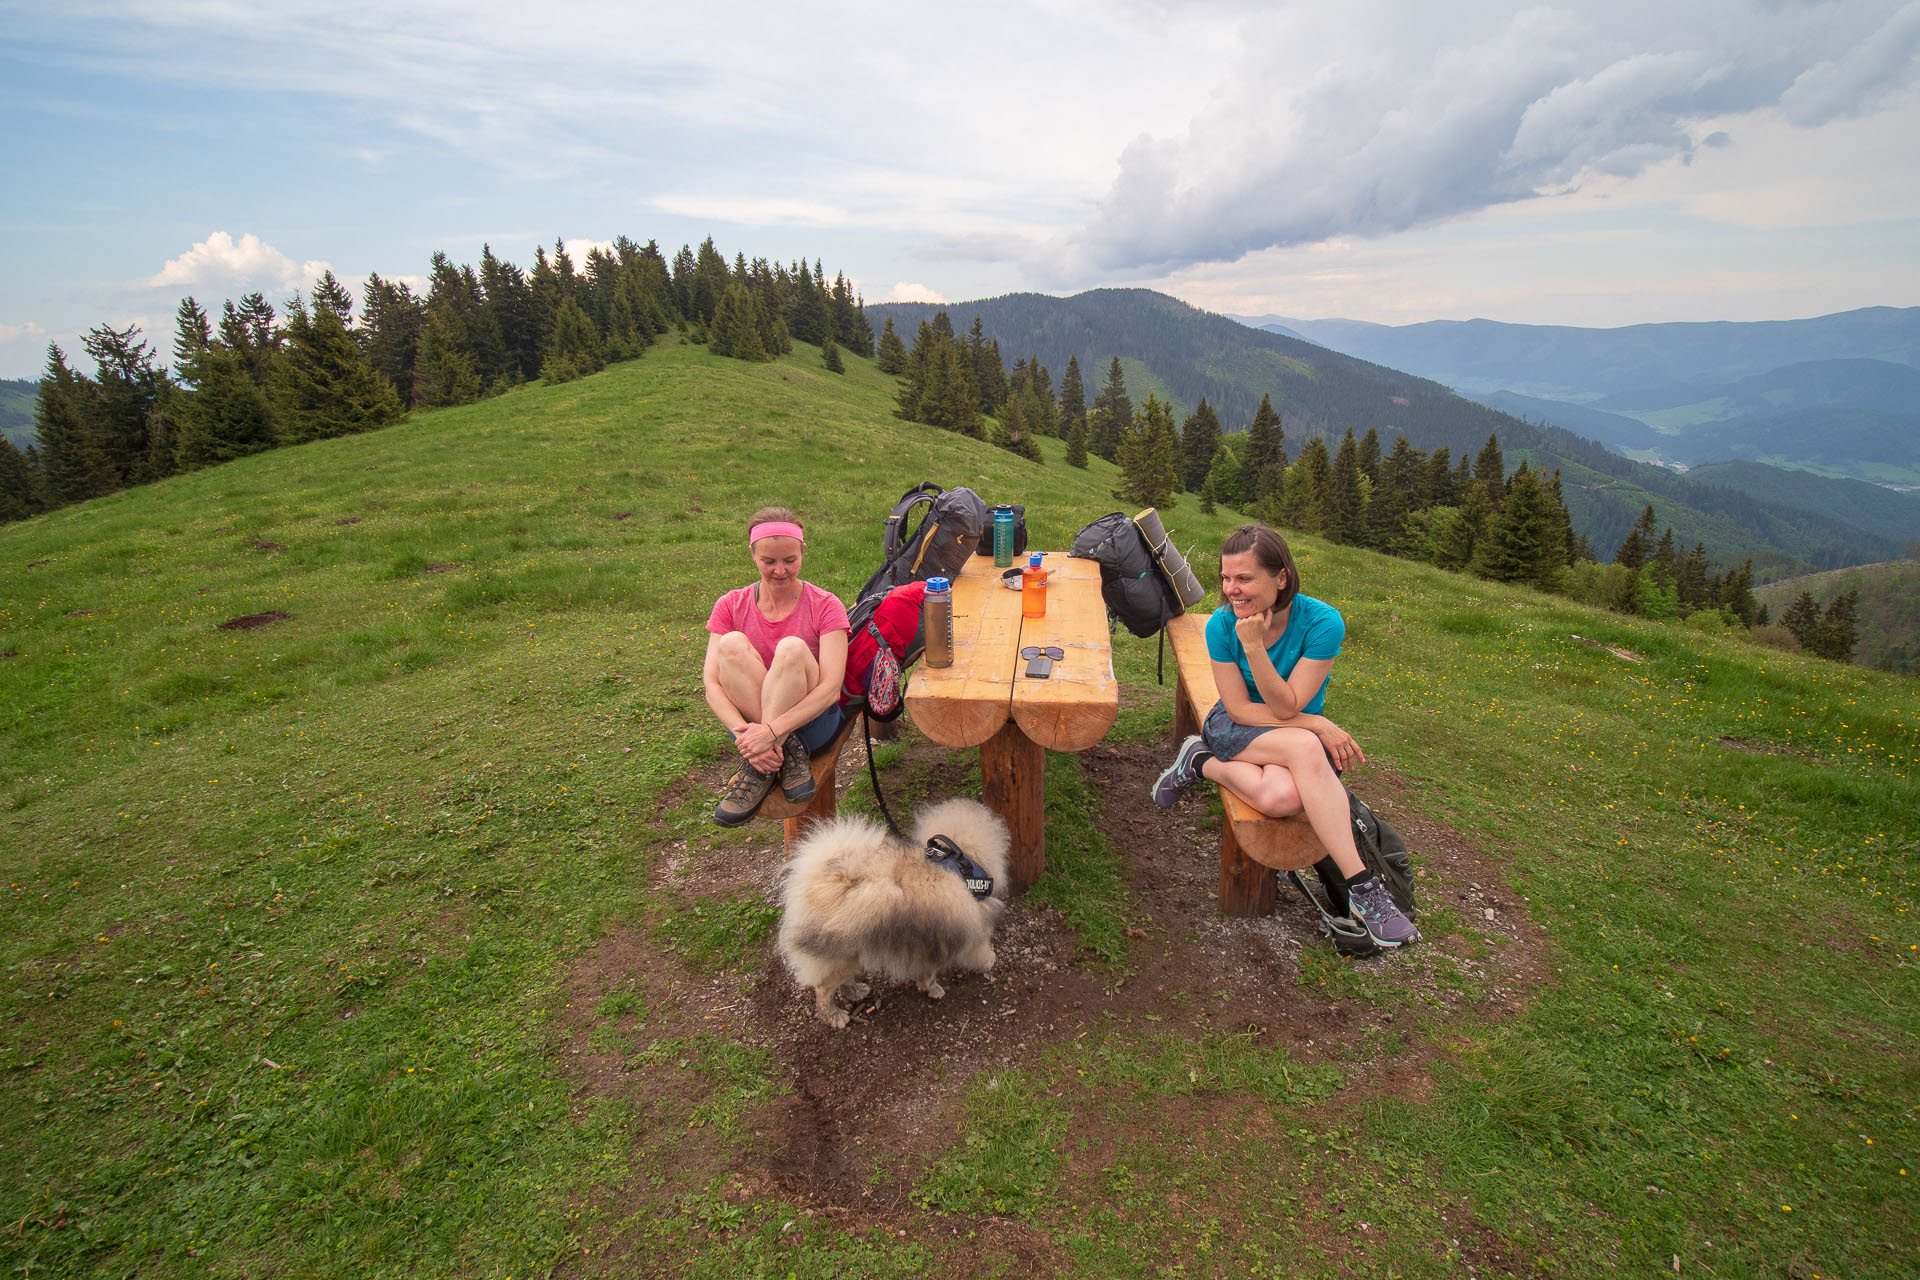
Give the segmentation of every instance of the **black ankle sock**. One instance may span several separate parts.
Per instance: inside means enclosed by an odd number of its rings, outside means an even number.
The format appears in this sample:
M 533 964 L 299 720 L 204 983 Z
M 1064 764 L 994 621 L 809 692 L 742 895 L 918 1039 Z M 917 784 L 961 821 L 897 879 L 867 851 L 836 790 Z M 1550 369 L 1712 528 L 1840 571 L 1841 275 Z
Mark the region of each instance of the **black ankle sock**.
M 1369 868 L 1364 868 L 1361 872 L 1347 878 L 1345 882 L 1348 891 L 1361 890 L 1371 887 L 1376 878 L 1375 873 Z

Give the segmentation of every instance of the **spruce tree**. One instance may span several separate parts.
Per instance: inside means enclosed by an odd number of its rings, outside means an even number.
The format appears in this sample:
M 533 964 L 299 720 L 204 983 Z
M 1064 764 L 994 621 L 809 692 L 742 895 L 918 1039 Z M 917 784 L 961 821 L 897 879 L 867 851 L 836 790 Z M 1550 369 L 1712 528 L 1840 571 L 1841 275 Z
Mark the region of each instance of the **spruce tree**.
M 37 505 L 31 469 L 27 459 L 6 435 L 0 432 L 0 522 L 18 521 L 36 513 Z
M 1457 506 L 1462 495 L 1455 485 L 1449 446 L 1438 446 L 1426 460 L 1415 497 L 1411 504 L 1414 509 L 1436 506 Z
M 1490 506 L 1498 508 L 1504 496 L 1505 488 L 1504 460 L 1495 434 L 1490 434 L 1486 443 L 1473 462 L 1473 479 L 1483 489 Z
M 1271 404 L 1270 394 L 1263 393 L 1259 407 L 1246 432 L 1245 448 L 1240 460 L 1243 467 L 1244 503 L 1250 507 L 1267 498 L 1285 499 L 1280 491 L 1288 465 L 1281 418 Z
M 1200 494 L 1203 490 L 1222 437 L 1220 424 L 1216 413 L 1203 393 L 1197 408 L 1181 425 L 1180 448 L 1182 468 L 1182 488 L 1187 492 Z
M 41 472 L 48 496 L 55 504 L 78 502 L 115 491 L 119 486 L 118 477 L 95 433 L 91 401 L 95 390 L 89 380 L 69 368 L 58 345 L 49 345 L 48 369 L 39 382 L 35 408 L 35 430 L 41 457 Z
M 838 374 L 844 374 L 845 366 L 838 345 L 830 332 L 824 337 L 821 349 L 822 363 L 827 371 Z
M 483 309 L 489 316 L 492 329 L 501 336 L 505 380 L 511 383 L 530 381 L 539 376 L 542 336 L 536 324 L 534 296 L 526 275 L 516 265 L 493 256 L 489 245 L 484 244 L 478 276 Z M 398 306 L 400 331 L 389 340 L 405 348 L 411 330 L 411 348 L 404 357 L 398 354 L 383 359 L 373 348 L 377 340 L 370 337 L 367 343 L 370 363 L 394 382 L 405 404 L 411 395 L 410 376 L 404 381 L 393 373 L 395 364 L 410 368 L 424 322 L 424 311 L 413 301 L 404 284 L 398 284 L 398 296 L 382 297 L 382 307 Z M 374 282 L 379 277 L 372 277 L 363 295 L 363 325 L 375 331 L 388 321 L 375 322 L 369 312 L 374 302 Z M 649 332 L 660 331 L 657 323 Z
M 1096 398 L 1090 415 L 1089 448 L 1096 455 L 1110 461 L 1116 460 L 1122 434 L 1132 429 L 1134 415 L 1132 403 L 1126 389 L 1120 358 L 1114 355 L 1111 359 L 1105 387 Z
M 1814 633 L 1813 651 L 1822 658 L 1843 663 L 1851 663 L 1857 642 L 1856 627 L 1859 592 L 1854 590 L 1836 596 L 1828 605 Z
M 1235 450 L 1223 439 L 1217 447 L 1207 478 L 1203 483 L 1202 493 L 1203 499 L 1218 505 L 1230 504 L 1237 508 L 1241 505 L 1241 465 Z
M 1359 445 L 1358 465 L 1361 473 L 1373 484 L 1377 486 L 1380 480 L 1380 468 L 1382 460 L 1382 450 L 1377 431 L 1374 427 L 1369 427 Z
M 1473 570 L 1481 576 L 1497 581 L 1526 583 L 1546 592 L 1558 586 L 1564 570 L 1564 542 L 1559 533 L 1551 495 L 1524 460 L 1514 473 L 1501 507 L 1492 517 L 1474 552 Z
M 1721 606 L 1729 612 L 1745 627 L 1757 626 L 1757 605 L 1751 591 L 1752 581 L 1752 562 L 1749 558 L 1739 570 L 1730 570 L 1722 581 L 1718 594 Z
M 1404 433 L 1397 433 L 1393 451 L 1378 464 L 1378 478 L 1367 505 L 1363 544 L 1377 550 L 1391 552 L 1396 550 L 1404 532 L 1406 517 L 1413 508 L 1415 493 L 1423 472 L 1425 459 L 1412 446 Z
M 897 376 L 905 372 L 907 357 L 906 348 L 894 327 L 892 314 L 888 313 L 878 342 L 877 365 L 881 373 Z
M 371 366 L 394 385 L 404 407 L 415 403 L 413 374 L 427 321 L 426 305 L 402 282 L 388 281 L 376 274 L 370 275 L 362 294 L 361 323 L 355 334 Z
M 1324 438 L 1315 435 L 1302 448 L 1298 462 L 1284 473 L 1283 486 L 1277 495 L 1270 494 L 1263 502 L 1274 503 L 1276 499 L 1281 517 L 1291 527 L 1318 534 L 1323 531 L 1325 506 L 1332 481 L 1332 462 Z
M 1794 636 L 1804 650 L 1815 651 L 1821 619 L 1821 609 L 1809 591 L 1803 590 L 1782 615 L 1781 622 Z
M 286 329 L 286 340 L 271 391 L 274 438 L 283 445 L 368 431 L 398 420 L 403 411 L 392 385 L 374 371 L 348 333 L 341 317 L 326 303 L 315 304 L 311 314 L 297 304 L 290 308 Z
M 104 325 L 89 330 L 82 343 L 96 362 L 90 426 L 117 478 L 116 488 L 139 484 L 171 474 L 172 454 L 165 441 L 155 438 L 154 412 L 164 380 L 137 325 L 119 329 Z
M 1646 563 L 1654 548 L 1654 532 L 1656 521 L 1653 505 L 1648 504 L 1616 552 L 1613 562 L 1639 571 Z
M 542 378 L 550 383 L 564 382 L 598 372 L 604 367 L 605 359 L 599 336 L 586 312 L 572 296 L 564 297 L 558 310 L 542 368 Z
M 896 392 L 897 405 L 896 416 L 909 421 L 930 421 L 922 407 L 924 401 L 937 400 L 937 396 L 929 396 L 929 382 L 934 373 L 933 353 L 939 341 L 928 321 L 921 320 L 915 342 L 902 370 L 902 381 Z
M 269 386 L 280 340 L 274 309 L 260 292 L 244 295 L 237 308 L 232 301 L 225 302 L 218 335 L 240 358 L 251 379 L 264 390 Z
M 709 349 L 713 354 L 747 361 L 764 362 L 773 358 L 763 341 L 757 305 L 751 292 L 743 283 L 732 283 L 725 288 L 712 315 L 708 338 Z M 822 334 L 823 341 L 832 335 Z
M 180 418 L 175 444 L 176 462 L 181 470 L 197 469 L 272 448 L 276 442 L 268 395 L 253 383 L 240 357 L 223 343 L 211 342 L 198 361 L 198 383 Z
M 1443 568 L 1465 570 L 1473 563 L 1482 536 L 1492 513 L 1492 507 L 1483 489 L 1476 484 L 1468 483 L 1458 508 L 1439 508 L 1435 510 L 1450 510 L 1456 513 L 1435 549 L 1435 563 Z
M 1122 438 L 1117 451 L 1122 474 L 1121 486 L 1113 492 L 1115 497 L 1164 511 L 1172 509 L 1180 480 L 1171 406 L 1150 394 L 1135 424 Z
M 1073 422 L 1085 423 L 1086 411 L 1085 390 L 1081 370 L 1076 356 L 1070 356 L 1061 384 L 1059 394 L 1059 410 L 1063 431 L 1068 430 Z
M 1358 463 L 1358 448 L 1352 432 L 1348 428 L 1334 458 L 1322 510 L 1321 533 L 1335 543 L 1349 544 L 1358 541 L 1364 514 L 1361 501 L 1361 474 Z
M 1088 445 L 1088 431 L 1086 415 L 1083 413 L 1073 419 L 1067 429 L 1066 440 L 1065 463 L 1076 468 L 1085 469 L 1088 465 L 1089 452 Z

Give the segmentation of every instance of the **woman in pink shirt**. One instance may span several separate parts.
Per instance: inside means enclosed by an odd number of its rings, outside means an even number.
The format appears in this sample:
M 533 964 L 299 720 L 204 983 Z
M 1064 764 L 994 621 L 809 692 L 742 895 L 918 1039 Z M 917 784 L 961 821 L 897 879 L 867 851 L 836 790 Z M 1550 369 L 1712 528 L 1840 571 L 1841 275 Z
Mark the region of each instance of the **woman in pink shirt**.
M 832 742 L 843 723 L 838 701 L 847 657 L 849 622 L 843 604 L 830 593 L 800 578 L 806 540 L 798 515 L 788 509 L 766 507 L 749 520 L 749 543 L 759 581 L 721 596 L 712 610 L 703 673 L 706 701 L 732 735 L 742 761 L 713 813 L 716 823 L 730 828 L 750 820 L 777 779 L 787 801 L 804 804 L 815 794 L 810 755 Z

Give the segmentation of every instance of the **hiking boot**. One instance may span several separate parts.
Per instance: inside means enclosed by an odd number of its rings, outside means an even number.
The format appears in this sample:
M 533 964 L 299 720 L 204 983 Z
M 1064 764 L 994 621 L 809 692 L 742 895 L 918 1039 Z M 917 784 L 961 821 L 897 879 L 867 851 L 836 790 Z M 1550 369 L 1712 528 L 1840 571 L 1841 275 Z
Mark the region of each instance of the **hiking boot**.
M 817 786 L 812 775 L 810 754 L 797 735 L 789 735 L 784 744 L 783 757 L 779 771 L 779 782 L 783 796 L 791 804 L 807 803 L 815 796 Z
M 1173 762 L 1159 775 L 1152 789 L 1152 799 L 1157 806 L 1164 808 L 1174 806 L 1183 792 L 1202 777 L 1202 767 L 1206 761 L 1215 758 L 1199 735 L 1191 735 L 1183 741 Z
M 744 762 L 728 781 L 725 793 L 717 804 L 713 814 L 714 821 L 724 827 L 736 827 L 750 821 L 769 793 L 774 781 L 773 775 L 763 773 Z
M 1352 920 L 1365 928 L 1374 941 L 1382 947 L 1396 947 L 1410 945 L 1420 940 L 1419 931 L 1396 905 L 1386 884 L 1376 876 L 1373 883 L 1363 888 L 1349 887 Z

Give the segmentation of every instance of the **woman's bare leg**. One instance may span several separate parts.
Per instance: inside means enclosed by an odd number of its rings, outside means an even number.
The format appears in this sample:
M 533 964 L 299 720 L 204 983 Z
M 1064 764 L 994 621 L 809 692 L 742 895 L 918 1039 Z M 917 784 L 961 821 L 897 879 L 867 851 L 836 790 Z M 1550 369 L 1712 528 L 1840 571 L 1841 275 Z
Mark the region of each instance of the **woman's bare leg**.
M 795 637 L 786 637 L 777 645 L 773 660 L 761 686 L 758 700 L 763 713 L 758 722 L 765 723 L 779 716 L 803 700 L 819 682 L 820 674 L 818 664 L 805 642 Z
M 749 723 L 763 723 L 763 692 L 769 673 L 753 646 L 744 633 L 736 631 L 721 636 L 717 665 L 718 676 L 722 690 L 740 713 Z
M 1358 876 L 1364 869 L 1349 823 L 1351 811 L 1342 785 L 1316 735 L 1305 729 L 1281 727 L 1259 735 L 1233 761 L 1208 760 L 1203 767 L 1204 775 L 1234 790 L 1260 811 L 1277 817 L 1304 810 L 1310 825 L 1345 877 Z M 1288 789 L 1292 791 L 1292 805 L 1280 814 L 1263 806 L 1255 795 L 1282 806 L 1289 804 Z M 1270 775 L 1276 767 L 1289 775 L 1285 784 Z

